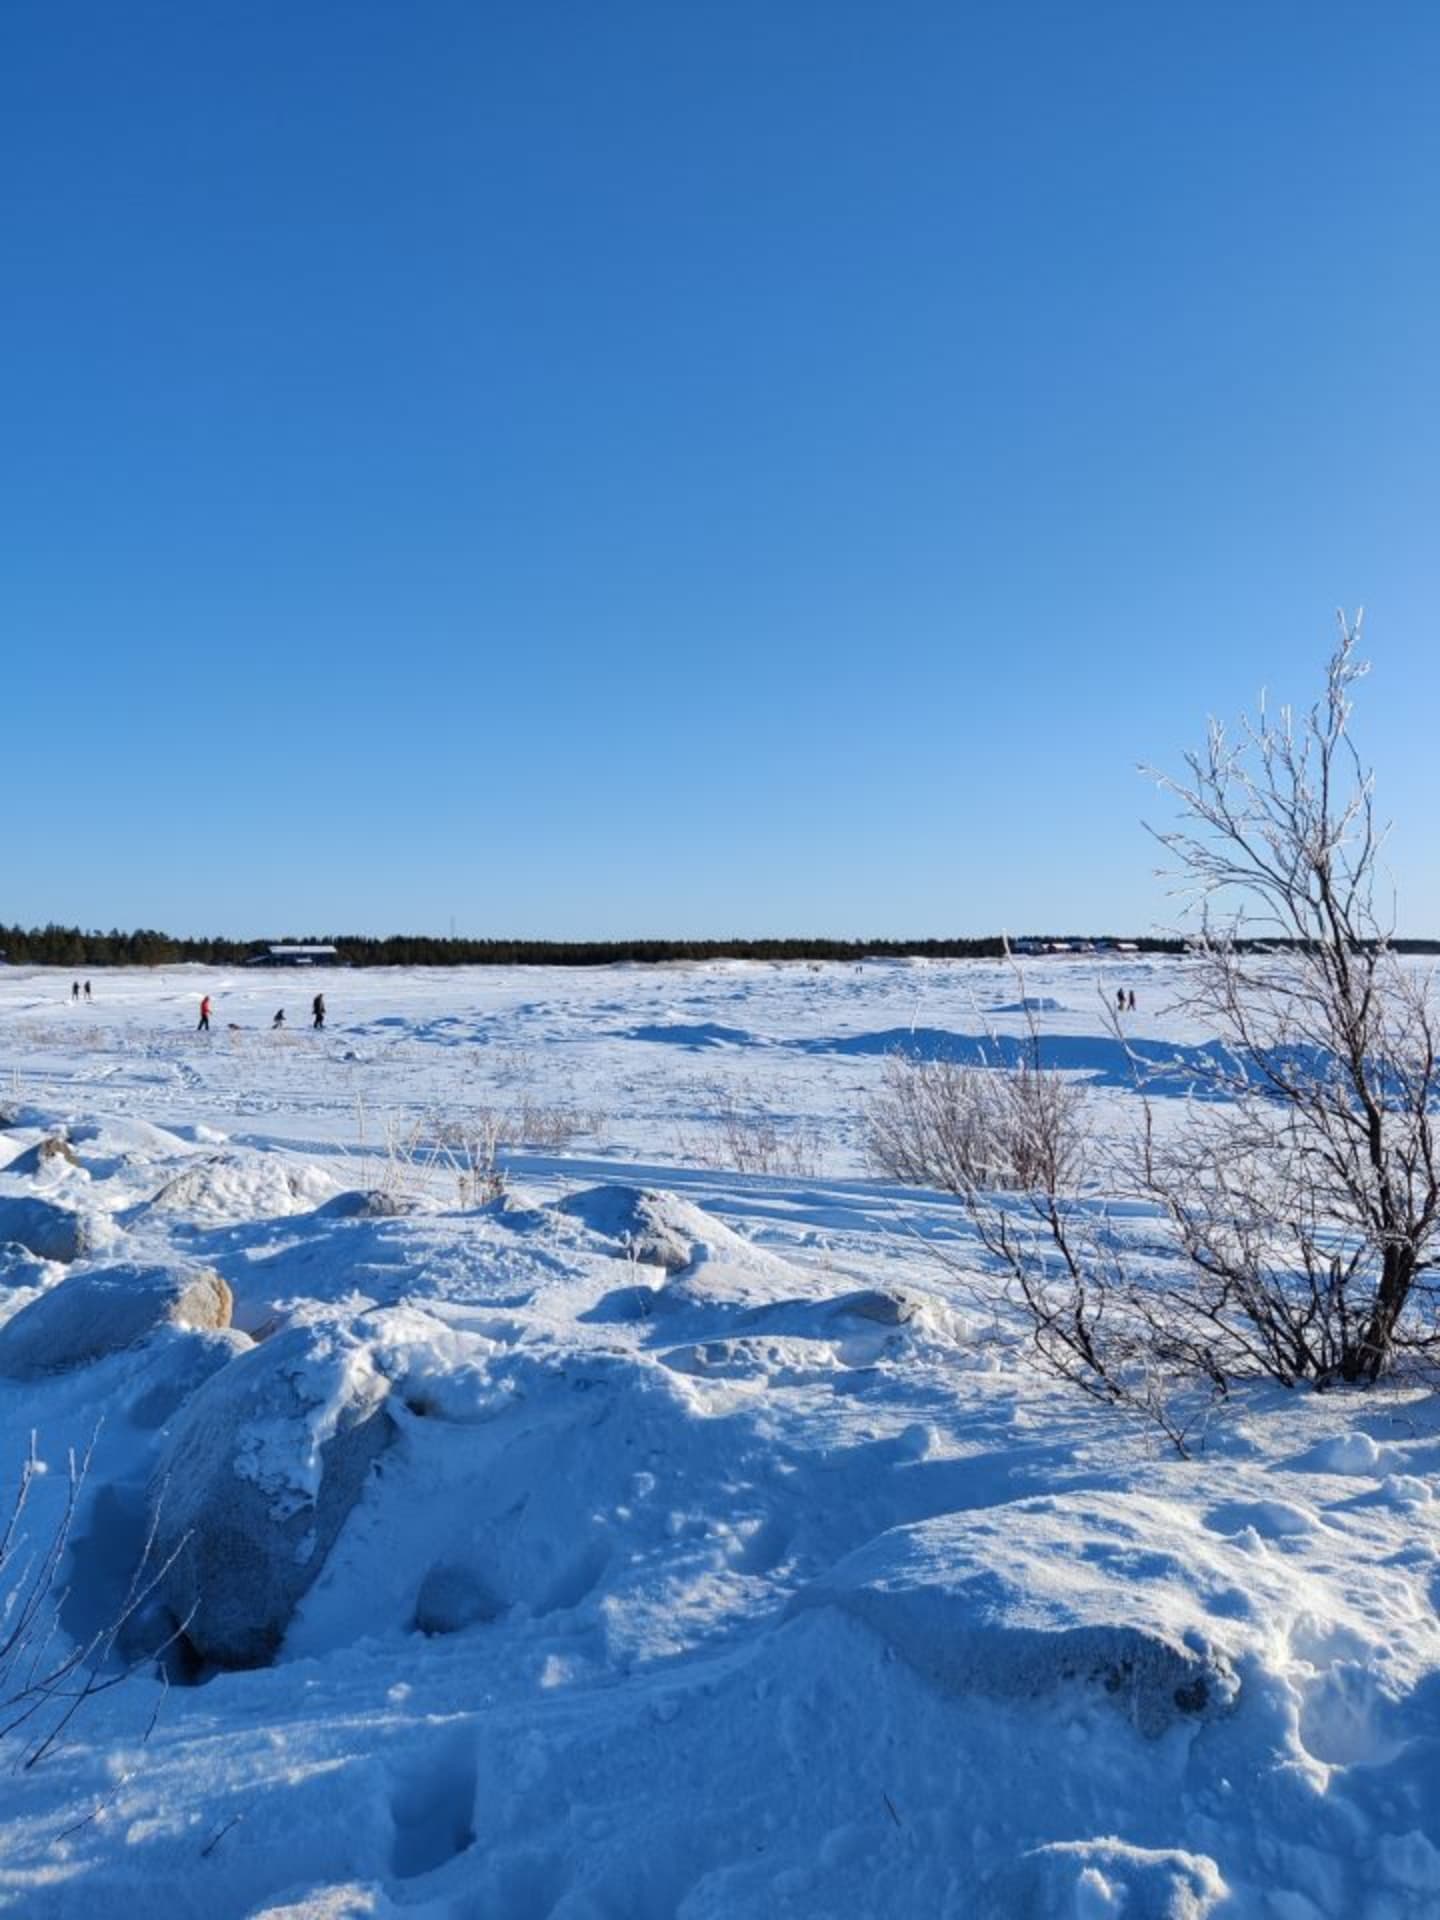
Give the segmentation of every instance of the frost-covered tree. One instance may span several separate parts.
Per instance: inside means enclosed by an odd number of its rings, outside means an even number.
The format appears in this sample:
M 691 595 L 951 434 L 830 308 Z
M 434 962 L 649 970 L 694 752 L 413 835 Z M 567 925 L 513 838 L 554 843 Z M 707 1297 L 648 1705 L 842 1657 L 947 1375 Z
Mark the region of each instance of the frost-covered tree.
M 1212 721 L 1204 749 L 1187 756 L 1185 774 L 1161 782 L 1180 804 L 1177 825 L 1158 834 L 1199 922 L 1194 954 L 1182 973 L 1184 1006 L 1215 1034 L 1186 1127 L 1146 1129 L 1143 1183 L 1174 1225 L 1187 1277 L 1167 1293 L 1165 1316 L 1174 1335 L 1222 1378 L 1258 1372 L 1283 1381 L 1373 1383 L 1405 1348 L 1430 1344 L 1436 1336 L 1430 1284 L 1440 1220 L 1435 1009 L 1430 978 L 1392 951 L 1393 910 L 1384 908 L 1373 778 L 1350 738 L 1352 690 L 1368 670 L 1358 657 L 1359 625 L 1342 619 L 1322 698 L 1305 713 L 1261 711 L 1231 734 Z

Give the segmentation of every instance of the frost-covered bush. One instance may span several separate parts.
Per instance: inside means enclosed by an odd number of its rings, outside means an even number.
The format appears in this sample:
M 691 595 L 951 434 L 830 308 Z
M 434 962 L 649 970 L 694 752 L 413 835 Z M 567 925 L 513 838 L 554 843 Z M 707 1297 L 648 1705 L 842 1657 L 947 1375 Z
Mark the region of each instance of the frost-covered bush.
M 1014 1068 L 968 1066 L 945 1060 L 918 1060 L 901 1055 L 887 1062 L 881 1087 L 867 1109 L 866 1150 L 873 1167 L 894 1180 L 964 1195 L 988 1189 L 1028 1190 L 1051 1182 L 1068 1186 L 1077 1171 L 1085 1133 L 1083 1086 L 1060 1075 L 1026 1063 Z
M 1179 805 L 1179 825 L 1158 836 L 1174 862 L 1173 876 L 1199 908 L 1199 931 L 1181 1002 L 1219 1041 L 1196 1070 L 1207 1099 L 1184 1131 L 1146 1129 L 1145 1190 L 1167 1216 L 1188 1262 L 1189 1284 L 1177 1293 L 1187 1336 L 1201 1339 L 1229 1372 L 1259 1372 L 1283 1382 L 1372 1384 L 1406 1351 L 1440 1352 L 1433 1274 L 1440 1251 L 1440 1020 L 1432 982 L 1396 955 L 1371 772 L 1360 761 L 1349 732 L 1353 688 L 1369 669 L 1357 657 L 1359 626 L 1342 623 L 1321 698 L 1305 713 L 1261 711 L 1230 735 L 1213 721 L 1204 748 L 1187 756 L 1185 775 L 1161 783 Z

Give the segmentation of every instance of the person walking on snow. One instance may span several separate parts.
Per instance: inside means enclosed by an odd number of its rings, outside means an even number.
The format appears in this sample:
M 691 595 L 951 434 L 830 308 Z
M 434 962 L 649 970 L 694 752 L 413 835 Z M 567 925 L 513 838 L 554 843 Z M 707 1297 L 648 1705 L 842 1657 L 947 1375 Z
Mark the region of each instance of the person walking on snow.
M 276 1011 L 272 1023 L 272 1030 L 277 1030 L 283 1028 L 285 1021 L 285 1013 L 283 1007 Z
M 80 998 L 81 990 L 79 981 L 75 980 L 72 984 L 72 1002 L 78 1002 Z
M 197 1031 L 210 1032 L 210 1017 L 212 1004 L 210 996 L 206 994 L 201 1001 Z
M 313 1017 L 313 1026 L 315 1030 L 323 1030 L 326 1012 L 323 994 L 317 993 L 314 998 L 312 1005 Z
M 84 984 L 83 993 L 84 1000 L 88 1003 L 92 1001 L 92 990 L 90 981 L 87 979 Z

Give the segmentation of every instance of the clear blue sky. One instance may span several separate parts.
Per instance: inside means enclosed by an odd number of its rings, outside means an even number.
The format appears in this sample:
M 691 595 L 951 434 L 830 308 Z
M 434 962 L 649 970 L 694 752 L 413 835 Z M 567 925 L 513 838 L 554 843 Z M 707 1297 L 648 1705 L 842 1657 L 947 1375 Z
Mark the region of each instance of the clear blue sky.
M 564 935 L 1146 928 L 1169 915 L 1139 819 L 1156 811 L 1135 762 L 1175 763 L 1211 712 L 1314 689 L 1337 603 L 1365 602 L 1370 657 L 1359 732 L 1379 770 L 1406 930 L 1440 932 L 1433 824 L 1440 781 L 1440 7 L 1429 5 L 758 1 L 641 5 L 472 0 L 10 2 L 0 15 L 0 710 L 5 806 L 0 918 L 235 932 L 426 929 Z

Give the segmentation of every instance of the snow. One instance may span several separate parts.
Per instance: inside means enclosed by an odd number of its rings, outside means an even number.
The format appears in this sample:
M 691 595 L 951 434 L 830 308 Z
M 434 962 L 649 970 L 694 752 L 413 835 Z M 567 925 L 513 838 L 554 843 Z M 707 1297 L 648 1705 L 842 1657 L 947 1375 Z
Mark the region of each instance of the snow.
M 1126 1030 L 1176 1073 L 1213 1040 L 1163 1012 L 1176 960 L 1060 955 L 1006 966 L 958 962 L 822 967 L 735 963 L 585 970 L 119 972 L 95 977 L 95 1004 L 70 1007 L 68 975 L 0 969 L 0 1216 L 45 1246 L 0 1248 L 0 1321 L 124 1274 L 218 1273 L 233 1297 L 234 1332 L 125 1321 L 124 1344 L 66 1372 L 0 1381 L 0 1457 L 18 1474 L 34 1432 L 41 1461 L 22 1524 L 34 1552 L 64 1506 L 66 1452 L 94 1448 L 63 1568 L 60 1636 L 90 1633 L 123 1594 L 159 1483 L 188 1477 L 195 1521 L 271 1523 L 288 1618 L 273 1661 L 243 1670 L 164 1657 L 89 1700 L 40 1765 L 0 1776 L 0 1909 L 28 1916 L 422 1916 L 422 1920 L 719 1920 L 719 1916 L 1124 1916 L 1124 1920 L 1401 1920 L 1440 1913 L 1440 1409 L 1417 1385 L 1362 1395 L 1252 1391 L 1211 1426 L 1195 1459 L 1033 1374 L 1020 1328 L 961 1281 L 986 1269 L 954 1201 L 875 1179 L 863 1161 L 863 1105 L 893 1050 L 998 1062 L 1037 1025 L 1048 1058 L 1087 1079 L 1098 1124 L 1120 1142 L 1134 1101 L 1103 1015 L 1121 985 L 1138 995 Z M 464 1147 L 484 1116 L 566 1106 L 577 1118 L 565 1149 L 502 1151 L 508 1191 L 479 1205 Z M 727 1170 L 714 1082 L 816 1147 L 804 1173 Z M 325 1505 L 326 1464 L 353 1408 L 384 1413 L 388 1444 L 365 1457 L 343 1516 Z M 322 990 L 328 1029 L 270 1029 L 276 1006 Z M 193 1032 L 201 993 L 215 999 L 213 1033 Z M 62 1133 L 77 1159 L 29 1152 Z

